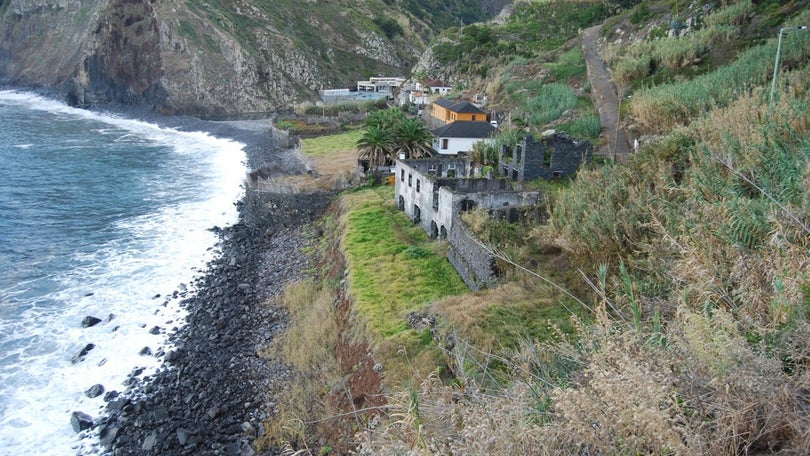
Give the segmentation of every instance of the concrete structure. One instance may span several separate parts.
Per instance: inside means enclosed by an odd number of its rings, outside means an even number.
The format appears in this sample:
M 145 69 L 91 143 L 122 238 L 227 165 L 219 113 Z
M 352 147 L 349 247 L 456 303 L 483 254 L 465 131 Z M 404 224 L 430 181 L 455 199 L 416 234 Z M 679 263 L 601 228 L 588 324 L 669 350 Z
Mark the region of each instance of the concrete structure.
M 582 164 L 590 161 L 592 157 L 593 147 L 588 141 L 578 141 L 561 132 L 548 131 L 537 141 L 531 134 L 510 150 L 504 146 L 499 152 L 499 173 L 504 176 L 516 181 L 522 182 L 540 178 L 550 179 L 564 177 L 572 174 L 577 171 Z
M 374 77 L 366 81 L 357 81 L 357 90 L 349 89 L 325 89 L 319 90 L 319 95 L 324 104 L 333 104 L 360 101 L 382 99 L 380 98 L 394 99 L 399 88 L 405 81 L 405 78 L 399 77 Z
M 372 77 L 366 81 L 357 81 L 357 92 L 373 92 L 391 94 L 403 84 L 407 80 L 403 77 Z
M 420 108 L 424 106 L 429 105 L 431 97 L 428 92 L 420 91 L 412 91 L 408 92 L 408 102 L 409 102 L 420 107 Z
M 432 131 L 434 137 L 433 148 L 435 152 L 441 155 L 456 155 L 463 152 L 471 152 L 475 144 L 482 141 L 488 142 L 493 142 L 492 135 L 497 129 L 491 124 L 486 122 L 470 121 L 456 121 Z
M 391 94 L 383 92 L 360 92 L 347 89 L 326 89 L 322 90 L 319 90 L 319 96 L 324 104 L 333 104 L 353 102 L 371 100 L 375 100 L 383 98 L 387 98 Z

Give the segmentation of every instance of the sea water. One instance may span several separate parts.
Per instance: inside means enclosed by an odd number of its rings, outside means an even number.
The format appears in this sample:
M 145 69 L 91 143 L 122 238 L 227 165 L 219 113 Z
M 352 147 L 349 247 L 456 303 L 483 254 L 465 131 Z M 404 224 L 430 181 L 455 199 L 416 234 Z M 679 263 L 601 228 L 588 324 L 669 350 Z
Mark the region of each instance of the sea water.
M 77 410 L 96 418 L 104 412 L 104 397 L 88 398 L 84 391 L 98 383 L 108 390 L 124 391 L 124 382 L 134 368 L 145 368 L 141 378 L 159 368 L 160 358 L 138 354 L 146 346 L 154 353 L 167 348 L 166 333 L 181 325 L 184 315 L 177 299 L 166 299 L 175 291 L 194 293 L 191 284 L 216 252 L 217 235 L 210 228 L 227 226 L 237 221 L 236 202 L 242 194 L 246 157 L 240 143 L 199 132 L 180 131 L 140 121 L 78 109 L 25 92 L 0 90 L 0 455 L 65 455 L 98 453 L 97 441 L 88 430 L 84 439 L 71 428 L 70 415 Z M 103 319 L 95 326 L 83 328 L 81 322 L 86 315 Z M 95 346 L 81 362 L 72 360 L 88 343 Z

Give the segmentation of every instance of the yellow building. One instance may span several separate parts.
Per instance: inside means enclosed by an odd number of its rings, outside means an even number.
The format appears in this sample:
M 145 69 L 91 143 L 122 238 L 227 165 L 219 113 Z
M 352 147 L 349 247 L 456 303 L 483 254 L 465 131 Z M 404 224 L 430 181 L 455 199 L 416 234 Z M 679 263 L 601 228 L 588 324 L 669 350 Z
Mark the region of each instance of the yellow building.
M 436 119 L 446 124 L 457 121 L 464 121 L 487 122 L 488 118 L 487 113 L 468 101 L 453 102 L 446 99 L 441 99 L 436 101 L 432 105 L 432 116 Z

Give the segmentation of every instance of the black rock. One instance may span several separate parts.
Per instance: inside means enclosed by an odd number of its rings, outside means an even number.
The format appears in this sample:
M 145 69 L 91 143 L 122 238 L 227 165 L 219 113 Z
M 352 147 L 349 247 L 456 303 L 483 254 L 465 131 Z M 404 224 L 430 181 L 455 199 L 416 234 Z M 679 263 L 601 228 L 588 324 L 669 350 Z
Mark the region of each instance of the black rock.
M 181 358 L 180 354 L 177 351 L 173 350 L 167 353 L 165 357 L 165 361 L 168 363 L 172 363 L 180 360 Z
M 189 432 L 182 428 L 178 428 L 176 431 L 176 435 L 179 443 L 182 447 L 183 446 L 188 442 L 189 436 Z
M 101 430 L 99 437 L 101 442 L 105 447 L 109 447 L 115 440 L 119 432 L 119 428 L 116 426 L 108 426 Z
M 75 364 L 81 361 L 83 361 L 86 356 L 91 350 L 95 348 L 94 344 L 90 343 L 85 346 L 82 350 L 71 359 L 71 362 Z
M 150 452 L 155 446 L 158 441 L 158 435 L 156 431 L 155 431 L 144 439 L 141 449 L 146 452 Z
M 77 433 L 83 431 L 92 427 L 94 423 L 92 417 L 82 412 L 74 411 L 71 416 L 71 425 L 73 429 Z
M 83 328 L 88 328 L 94 326 L 103 320 L 93 316 L 87 316 L 82 320 L 81 324 Z
M 85 395 L 90 398 L 94 398 L 99 396 L 104 393 L 105 390 L 102 384 L 96 384 L 88 388 L 84 393 Z
M 161 330 L 162 329 L 158 326 L 155 326 L 149 330 L 149 333 L 155 335 L 159 334 Z
M 146 356 L 151 356 L 153 353 L 151 349 L 148 346 L 143 348 L 139 351 L 139 355 Z
M 133 371 L 121 396 L 111 396 L 105 410 L 107 421 L 100 420 L 95 424 L 105 454 L 116 455 L 155 454 L 175 455 L 208 454 L 253 454 L 248 443 L 264 432 L 258 415 L 269 416 L 275 408 L 265 412 L 250 404 L 277 383 L 290 379 L 287 369 L 256 356 L 256 343 L 267 344 L 286 323 L 286 314 L 278 309 L 264 310 L 266 299 L 281 292 L 285 284 L 298 278 L 308 265 L 301 253 L 303 245 L 300 227 L 305 221 L 304 216 L 311 207 L 325 209 L 329 201 L 321 195 L 303 195 L 251 194 L 255 201 L 244 205 L 239 224 L 220 229 L 222 255 L 212 261 L 203 275 L 181 290 L 194 287 L 196 292 L 179 303 L 188 312 L 174 321 L 170 318 L 154 331 L 168 336 L 172 349 L 157 347 L 153 349 L 165 363 L 154 375 L 144 376 L 142 372 Z M 181 317 L 187 324 L 179 326 Z M 250 318 L 258 314 L 266 318 Z
M 137 367 L 133 368 L 129 375 L 131 376 L 129 377 L 136 377 L 140 375 L 144 372 L 145 368 L 143 367 Z

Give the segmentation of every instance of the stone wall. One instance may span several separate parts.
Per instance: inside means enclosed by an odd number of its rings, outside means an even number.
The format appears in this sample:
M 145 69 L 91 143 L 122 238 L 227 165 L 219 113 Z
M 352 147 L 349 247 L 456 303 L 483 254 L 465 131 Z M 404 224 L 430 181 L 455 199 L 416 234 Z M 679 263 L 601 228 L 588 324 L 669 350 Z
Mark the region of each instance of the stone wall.
M 451 228 L 448 235 L 448 241 L 449 245 L 448 258 L 469 288 L 474 291 L 494 286 L 498 283 L 499 273 L 496 266 L 496 257 L 480 243 L 464 222 L 459 219 Z
M 471 289 L 476 290 L 497 284 L 498 274 L 494 256 L 476 239 L 461 219 L 461 213 L 483 208 L 495 219 L 514 222 L 541 217 L 542 196 L 539 191 L 519 192 L 513 190 L 513 182 L 505 179 L 465 178 L 438 177 L 438 169 L 447 169 L 448 160 L 428 159 L 424 160 L 398 160 L 395 169 L 395 197 L 398 208 L 423 229 L 434 239 L 447 240 L 449 247 L 448 258 Z M 459 162 L 457 169 L 464 168 Z
M 593 145 L 586 141 L 578 141 L 560 132 L 543 136 L 538 140 L 532 136 L 528 136 L 511 150 L 501 150 L 499 159 L 500 165 L 500 174 L 520 182 L 533 180 L 539 178 L 550 179 L 568 176 L 576 172 L 582 164 L 591 161 Z

